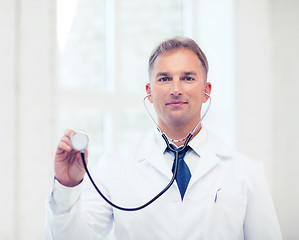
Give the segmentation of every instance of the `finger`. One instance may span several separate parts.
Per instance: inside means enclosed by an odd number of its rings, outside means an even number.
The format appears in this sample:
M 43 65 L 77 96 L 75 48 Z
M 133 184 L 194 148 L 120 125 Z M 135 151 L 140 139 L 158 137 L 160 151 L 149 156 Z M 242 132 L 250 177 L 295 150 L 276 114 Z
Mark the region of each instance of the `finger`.
M 75 131 L 71 129 L 67 129 L 64 134 L 66 136 L 69 138 L 75 133 Z
M 77 158 L 77 154 L 79 153 L 72 153 L 74 154 L 70 154 L 69 160 L 69 164 L 72 164 L 75 160 Z
M 60 141 L 65 143 L 71 147 L 70 139 L 66 136 L 64 135 L 65 136 L 61 137 Z
M 86 149 L 88 148 L 84 149 L 84 152 L 86 164 L 88 164 L 88 149 Z
M 84 153 L 87 157 L 88 155 L 88 148 L 85 148 L 84 151 Z
M 57 148 L 57 153 L 60 153 L 64 151 L 70 152 L 72 149 L 69 145 L 64 142 L 60 141 Z

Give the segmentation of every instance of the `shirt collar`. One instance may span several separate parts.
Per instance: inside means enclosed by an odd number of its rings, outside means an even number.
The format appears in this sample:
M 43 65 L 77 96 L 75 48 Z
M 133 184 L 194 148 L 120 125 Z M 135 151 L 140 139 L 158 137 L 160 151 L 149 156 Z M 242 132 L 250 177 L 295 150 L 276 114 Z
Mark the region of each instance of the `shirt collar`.
M 200 156 L 200 154 L 206 146 L 207 144 L 207 133 L 206 129 L 202 126 L 201 130 L 198 133 L 189 143 L 188 145 L 192 148 L 195 153 Z M 164 153 L 167 148 L 167 143 L 166 145 L 165 141 L 161 135 L 161 134 L 158 129 L 157 131 L 154 132 L 154 137 L 157 147 L 159 150 L 159 152 Z
M 203 125 L 201 129 L 198 133 L 189 143 L 189 145 L 198 156 L 200 156 L 207 144 L 207 132 L 204 126 Z
M 159 151 L 159 152 L 164 153 L 167 148 L 167 145 L 160 132 L 157 128 L 155 132 L 154 131 L 154 136 L 155 142 Z

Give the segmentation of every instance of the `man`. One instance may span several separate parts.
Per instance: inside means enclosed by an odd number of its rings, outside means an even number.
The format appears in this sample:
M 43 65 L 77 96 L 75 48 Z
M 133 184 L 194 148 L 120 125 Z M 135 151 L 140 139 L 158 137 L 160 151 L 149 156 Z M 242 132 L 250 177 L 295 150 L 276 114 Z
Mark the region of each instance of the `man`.
M 116 209 L 104 202 L 91 185 L 89 180 L 84 178 L 85 172 L 78 152 L 71 148 L 70 138 L 74 131 L 68 129 L 58 145 L 55 160 L 55 178 L 52 191 L 48 199 L 46 225 L 46 239 L 104 239 L 114 225 L 115 239 L 136 239 L 140 240 L 167 239 L 192 240 L 196 239 L 217 240 L 221 239 L 238 240 L 244 239 L 251 240 L 282 239 L 270 194 L 261 165 L 232 150 L 200 125 L 190 142 L 188 150 L 179 162 L 187 166 L 188 177 L 184 176 L 185 188 L 181 189 L 178 176 L 171 188 L 149 206 L 139 211 L 127 212 Z M 150 80 L 146 87 L 149 101 L 154 105 L 158 118 L 158 127 L 165 133 L 172 143 L 178 147 L 184 144 L 184 139 L 200 121 L 202 104 L 206 102 L 211 91 L 211 85 L 207 80 L 208 64 L 204 54 L 193 40 L 186 38 L 174 38 L 161 43 L 154 51 L 149 61 L 149 72 Z M 111 201 L 123 207 L 137 207 L 148 201 L 166 186 L 172 177 L 174 155 L 168 148 L 160 133 L 156 131 L 137 146 L 124 153 L 109 154 L 102 159 L 92 173 L 98 186 Z M 178 172 L 183 168 L 179 166 Z

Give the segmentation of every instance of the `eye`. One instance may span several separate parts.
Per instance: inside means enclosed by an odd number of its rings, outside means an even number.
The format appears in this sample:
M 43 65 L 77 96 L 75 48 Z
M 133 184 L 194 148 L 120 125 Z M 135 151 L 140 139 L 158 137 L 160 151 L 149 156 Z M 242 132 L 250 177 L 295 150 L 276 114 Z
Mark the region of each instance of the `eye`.
M 193 81 L 195 79 L 193 77 L 187 76 L 183 78 L 183 80 L 188 81 Z
M 169 77 L 163 77 L 158 80 L 161 82 L 166 82 L 170 80 Z

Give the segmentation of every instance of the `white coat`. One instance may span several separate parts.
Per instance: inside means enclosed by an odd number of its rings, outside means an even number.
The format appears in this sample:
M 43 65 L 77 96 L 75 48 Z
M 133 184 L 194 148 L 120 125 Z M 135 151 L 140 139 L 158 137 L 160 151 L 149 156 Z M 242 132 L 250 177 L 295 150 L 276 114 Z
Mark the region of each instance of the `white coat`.
M 274 240 L 282 239 L 272 200 L 265 178 L 262 165 L 247 158 L 229 148 L 208 131 L 201 130 L 201 140 L 196 136 L 189 144 L 200 157 L 190 181 L 183 202 L 181 198 L 176 183 L 160 198 L 148 207 L 136 212 L 126 212 L 111 208 L 107 203 L 102 200 L 86 177 L 82 192 L 80 186 L 75 189 L 68 189 L 59 185 L 55 180 L 54 189 L 49 198 L 48 202 L 46 226 L 46 239 L 81 239 L 104 239 L 114 222 L 115 239 L 126 240 L 155 240 L 159 239 L 184 240 Z M 106 156 L 99 164 L 92 173 L 100 189 L 114 202 L 124 207 L 137 207 L 150 199 L 166 186 L 172 176 L 171 170 L 162 156 L 166 146 L 161 137 L 153 134 L 134 149 L 125 153 Z

